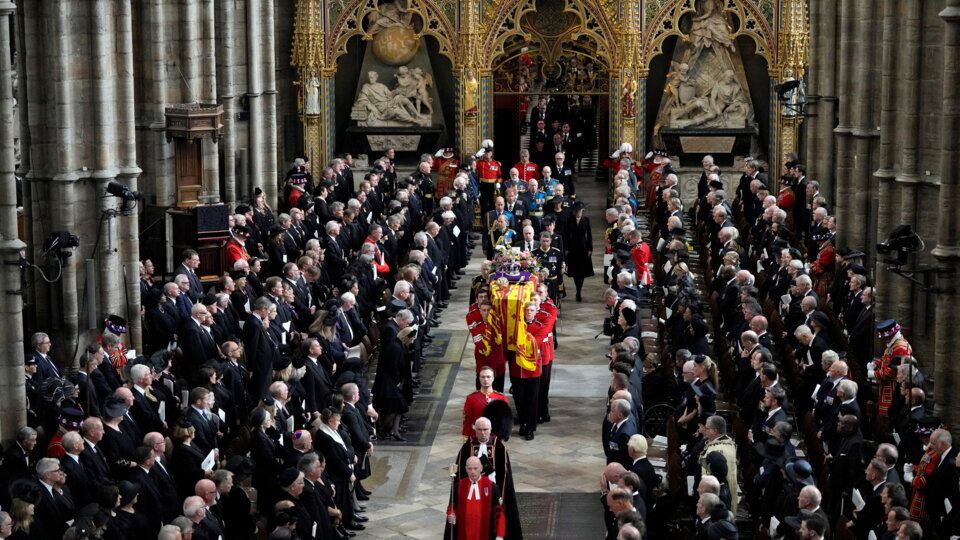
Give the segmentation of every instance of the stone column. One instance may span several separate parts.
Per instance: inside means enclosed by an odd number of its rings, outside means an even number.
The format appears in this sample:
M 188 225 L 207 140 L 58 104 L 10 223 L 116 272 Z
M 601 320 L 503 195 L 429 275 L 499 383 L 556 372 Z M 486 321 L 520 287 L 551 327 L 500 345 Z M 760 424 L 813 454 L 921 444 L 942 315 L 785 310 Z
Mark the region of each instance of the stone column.
M 894 211 L 892 221 L 884 228 L 878 228 L 877 232 L 881 239 L 886 238 L 892 228 L 900 224 L 908 224 L 915 227 L 920 177 L 918 169 L 918 149 L 920 113 L 920 68 L 922 61 L 921 45 L 923 37 L 921 0 L 901 0 L 901 6 L 907 17 L 899 20 L 903 30 L 903 38 L 900 42 L 900 57 L 896 74 L 898 86 L 899 100 L 897 140 L 899 149 L 899 170 L 895 179 L 895 185 L 899 190 L 899 212 Z M 903 326 L 909 329 L 913 326 L 913 299 L 914 285 L 905 279 L 890 277 L 896 281 L 890 292 L 890 316 L 897 317 Z
M 897 202 L 894 198 L 895 154 L 899 141 L 896 133 L 899 85 L 895 83 L 900 73 L 897 67 L 900 47 L 899 32 L 900 22 L 897 16 L 898 0 L 883 0 L 883 35 L 881 105 L 881 128 L 880 132 L 879 169 L 873 173 L 878 183 L 878 206 L 877 235 L 885 235 L 889 232 Z M 875 274 L 876 291 L 886 291 L 892 278 L 878 263 Z M 877 298 L 877 311 L 883 313 L 893 313 L 886 293 Z
M 261 23 L 262 14 L 261 0 L 247 0 L 246 20 L 247 26 L 246 38 L 247 60 L 247 93 L 249 116 L 248 151 L 249 161 L 249 178 L 250 186 L 248 192 L 252 194 L 254 186 L 266 189 L 262 175 L 264 168 L 263 161 L 264 135 L 263 102 L 262 98 Z
M 236 32 L 235 28 L 236 22 L 235 6 L 233 2 L 219 2 L 219 15 L 220 31 L 217 38 L 218 42 L 217 52 L 218 66 L 217 80 L 219 87 L 219 102 L 224 106 L 223 125 L 224 136 L 221 142 L 223 157 L 224 192 L 222 196 L 225 203 L 232 209 L 237 202 L 236 140 L 237 133 L 235 120 L 236 110 L 236 79 L 235 74 L 236 66 Z
M 173 157 L 173 145 L 167 142 L 165 134 L 165 108 L 168 102 L 167 82 L 167 64 L 166 53 L 167 47 L 166 16 L 164 5 L 166 0 L 152 0 L 150 5 L 149 22 L 150 34 L 151 95 L 153 106 L 152 120 L 150 127 L 152 134 L 154 150 L 153 174 L 155 183 L 156 205 L 163 207 L 173 206 L 176 201 L 175 177 L 172 169 Z
M 850 96 L 853 108 L 853 150 L 855 154 L 841 154 L 841 158 L 852 162 L 850 182 L 852 187 L 845 217 L 847 236 L 843 239 L 846 244 L 856 247 L 865 248 L 870 245 L 872 208 L 872 197 L 875 190 L 871 188 L 872 173 L 870 169 L 872 162 L 874 141 L 878 136 L 876 119 L 873 112 L 874 94 L 871 73 L 876 40 L 871 37 L 878 35 L 874 17 L 876 10 L 874 0 L 857 0 L 855 16 L 856 46 L 853 65 L 855 72 Z
M 138 179 L 142 171 L 137 164 L 135 99 L 134 86 L 133 24 L 131 0 L 119 0 L 117 46 L 117 62 L 120 74 L 117 84 L 118 139 L 119 169 L 118 181 L 132 191 L 138 191 Z M 138 206 L 136 209 L 120 216 L 119 242 L 124 289 L 122 301 L 124 316 L 128 321 L 128 332 L 126 342 L 128 348 L 142 351 L 142 328 L 140 314 L 139 260 L 140 256 Z
M 817 154 L 808 153 L 815 176 L 821 183 L 821 191 L 830 195 L 830 200 L 835 200 L 834 194 L 836 186 L 834 175 L 835 149 L 834 123 L 837 117 L 838 100 L 837 95 L 838 30 L 837 22 L 838 2 L 812 2 L 819 7 L 819 35 L 815 33 L 813 37 L 821 53 L 818 57 L 818 63 L 810 62 L 817 71 L 817 87 L 819 95 L 816 106 L 816 116 L 813 124 L 808 126 L 808 130 L 813 133 L 817 143 Z
M 263 81 L 264 121 L 264 139 L 262 148 L 252 148 L 252 152 L 261 152 L 263 156 L 263 189 L 268 202 L 272 207 L 276 207 L 278 200 L 278 164 L 280 160 L 277 154 L 277 110 L 276 65 L 274 5 L 274 0 L 268 0 L 263 3 L 264 8 L 261 39 L 263 44 L 263 71 L 265 76 Z M 313 164 L 317 167 L 321 164 Z
M 110 314 L 120 314 L 118 289 L 115 284 L 121 283 L 117 242 L 117 212 L 120 204 L 117 198 L 106 195 L 106 185 L 117 178 L 116 157 L 117 138 L 116 85 L 118 74 L 115 62 L 115 14 L 112 9 L 114 2 L 110 0 L 94 0 L 92 16 L 93 26 L 91 64 L 93 73 L 94 157 L 94 169 L 90 175 L 96 184 L 95 191 L 98 203 L 97 216 L 103 222 L 99 228 L 98 252 L 93 254 L 98 260 L 99 316 Z M 88 215 L 87 220 L 96 217 Z
M 957 331 L 960 319 L 960 218 L 960 140 L 957 136 L 960 131 L 960 0 L 947 0 L 945 9 L 938 14 L 944 21 L 943 35 L 942 98 L 940 172 L 941 177 L 938 245 L 931 252 L 940 266 L 952 270 L 953 274 L 941 274 L 938 278 L 938 285 L 941 289 L 936 298 L 935 372 L 936 392 L 936 411 L 947 425 L 956 426 L 960 418 L 960 399 L 954 389 L 960 380 L 956 363 L 956 351 L 960 349 L 960 335 Z
M 22 327 L 23 291 L 6 289 L 19 289 L 21 271 L 17 263 L 21 250 L 26 249 L 26 244 L 18 238 L 15 179 L 13 98 L 10 36 L 11 18 L 17 8 L 11 1 L 2 1 L 0 5 L 0 254 L 3 282 L 8 285 L 0 294 L 0 331 L 4 336 L 0 343 L 0 397 L 0 440 L 8 441 L 13 438 L 17 429 L 26 424 L 26 403 L 23 372 L 23 331 Z
M 217 104 L 216 28 L 214 0 L 202 0 L 200 8 L 200 24 L 202 31 L 200 42 L 201 60 L 200 101 L 206 104 Z M 204 170 L 203 179 L 203 193 L 208 196 L 210 202 L 219 202 L 221 198 L 219 183 L 219 152 L 217 144 L 211 141 L 206 144 L 202 143 L 203 165 Z
M 816 165 L 815 158 L 820 152 L 820 142 L 817 136 L 817 128 L 820 121 L 819 114 L 820 95 L 822 91 L 820 87 L 821 73 L 831 66 L 821 65 L 821 45 L 823 38 L 819 35 L 820 27 L 823 23 L 821 19 L 822 4 L 818 2 L 812 2 L 809 6 L 809 16 L 811 37 L 810 42 L 810 63 L 805 80 L 806 86 L 806 93 L 805 120 L 806 128 L 803 132 L 803 140 L 804 154 L 799 158 L 806 163 L 808 176 L 821 182 L 821 193 L 828 193 L 827 188 L 823 183 L 823 175 Z
M 853 151 L 854 147 L 852 135 L 854 123 L 854 112 L 859 96 L 854 94 L 853 76 L 856 69 L 856 0 L 841 0 L 840 49 L 838 69 L 840 80 L 838 87 L 839 95 L 843 96 L 843 102 L 839 104 L 839 125 L 835 128 L 838 158 L 836 162 L 836 211 L 838 219 L 839 244 L 855 245 L 853 236 L 854 222 L 857 218 L 854 194 L 855 184 L 853 177 Z

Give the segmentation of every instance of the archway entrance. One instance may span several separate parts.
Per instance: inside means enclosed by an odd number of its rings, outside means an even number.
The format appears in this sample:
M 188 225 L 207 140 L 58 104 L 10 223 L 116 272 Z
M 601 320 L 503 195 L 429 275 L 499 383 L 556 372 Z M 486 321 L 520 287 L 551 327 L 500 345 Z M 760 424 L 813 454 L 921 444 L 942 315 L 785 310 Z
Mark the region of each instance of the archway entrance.
M 557 148 L 561 146 L 568 157 L 567 164 L 579 162 L 577 169 L 594 166 L 597 150 L 608 148 L 612 54 L 607 42 L 597 30 L 602 26 L 585 3 L 566 0 L 527 0 L 519 2 L 501 28 L 501 33 L 491 49 L 495 54 L 491 60 L 494 140 L 498 143 L 497 157 L 506 167 L 518 161 L 520 149 L 530 149 L 532 161 L 541 166 L 551 164 Z

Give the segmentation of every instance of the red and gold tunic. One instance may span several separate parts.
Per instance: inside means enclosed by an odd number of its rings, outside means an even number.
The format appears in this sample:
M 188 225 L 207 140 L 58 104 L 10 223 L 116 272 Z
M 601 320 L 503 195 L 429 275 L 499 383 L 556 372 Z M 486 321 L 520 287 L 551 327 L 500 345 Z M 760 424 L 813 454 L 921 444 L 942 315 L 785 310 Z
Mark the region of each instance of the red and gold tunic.
M 930 445 L 927 449 L 923 457 L 920 462 L 912 466 L 914 471 L 914 477 L 912 483 L 913 489 L 913 493 L 910 504 L 910 509 L 911 519 L 918 522 L 922 520 L 926 514 L 925 509 L 925 490 L 928 479 L 934 472 L 941 459 L 940 454 Z
M 476 170 L 478 179 L 482 183 L 498 183 L 502 177 L 502 167 L 499 161 L 482 159 L 476 162 Z
M 519 178 L 525 182 L 526 182 L 532 179 L 540 180 L 540 173 L 538 165 L 529 161 L 525 163 L 521 162 L 516 163 L 513 167 L 519 172 Z
M 875 365 L 875 375 L 879 384 L 878 401 L 878 413 L 882 416 L 886 416 L 892 402 L 896 384 L 897 368 L 891 365 L 896 357 L 912 355 L 912 348 L 905 338 L 898 334 L 893 340 L 886 345 L 883 356 L 877 359 Z
M 543 366 L 550 365 L 555 358 L 554 335 L 555 322 L 557 317 L 558 309 L 551 299 L 541 303 L 541 310 L 535 317 L 549 327 L 549 331 L 539 344 L 539 353 L 541 357 L 541 363 Z
M 488 366 L 494 370 L 496 376 L 502 376 L 506 371 L 506 363 L 501 336 L 490 322 L 484 319 L 478 307 L 474 304 L 469 309 L 466 318 L 468 329 L 475 346 L 474 353 L 477 373 L 483 366 Z
M 444 197 L 448 190 L 452 189 L 453 181 L 459 171 L 459 161 L 455 158 L 434 158 L 434 167 L 438 174 L 436 189 L 436 193 L 438 197 Z

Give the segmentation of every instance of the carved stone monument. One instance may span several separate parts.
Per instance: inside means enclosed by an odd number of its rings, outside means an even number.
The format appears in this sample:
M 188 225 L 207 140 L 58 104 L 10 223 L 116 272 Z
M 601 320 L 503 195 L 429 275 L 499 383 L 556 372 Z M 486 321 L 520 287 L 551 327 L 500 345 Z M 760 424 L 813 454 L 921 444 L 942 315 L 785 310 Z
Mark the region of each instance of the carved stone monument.
M 678 42 L 666 79 L 664 91 L 654 130 L 656 136 L 661 137 L 672 154 L 733 153 L 735 148 L 740 149 L 751 144 L 749 140 L 757 130 L 752 103 L 743 64 L 721 1 L 717 0 L 698 0 L 688 33 L 689 40 Z
M 361 150 L 381 151 L 391 148 L 401 151 L 414 152 L 432 150 L 443 130 L 443 115 L 439 105 L 439 96 L 434 84 L 433 70 L 429 55 L 420 42 L 422 37 L 419 31 L 422 21 L 395 1 L 381 2 L 376 11 L 371 12 L 364 20 L 365 28 L 373 43 L 366 51 L 350 117 L 356 123 L 347 129 L 348 136 L 360 138 L 355 143 L 361 143 Z

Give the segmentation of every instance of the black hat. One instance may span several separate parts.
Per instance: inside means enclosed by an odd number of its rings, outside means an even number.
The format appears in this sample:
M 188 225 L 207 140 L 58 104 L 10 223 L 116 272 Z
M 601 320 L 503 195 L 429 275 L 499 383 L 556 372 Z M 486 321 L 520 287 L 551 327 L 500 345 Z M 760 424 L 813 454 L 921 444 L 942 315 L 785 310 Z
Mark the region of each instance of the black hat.
M 880 337 L 885 339 L 892 337 L 902 329 L 895 319 L 888 319 L 877 324 L 876 329 Z
M 780 237 L 776 237 L 771 243 L 771 247 L 777 250 L 785 249 L 789 247 L 789 243 L 784 239 Z
M 809 462 L 804 459 L 798 459 L 789 463 L 785 467 L 785 472 L 790 481 L 796 484 L 810 485 L 814 485 L 815 481 L 813 475 L 813 471 Z
M 201 299 L 201 303 L 205 306 L 211 306 L 217 304 L 217 299 L 215 295 L 211 294 L 205 294 Z
M 263 192 L 262 188 L 258 187 L 255 187 L 254 193 L 255 197 L 259 196 L 263 194 Z
M 286 355 L 281 355 L 273 364 L 273 369 L 276 371 L 281 371 L 285 369 L 291 365 L 291 358 Z
M 104 416 L 108 418 L 118 418 L 124 416 L 129 410 L 123 398 L 115 395 L 111 395 L 106 398 L 103 408 Z
M 29 355 L 24 357 L 24 365 L 27 366 L 33 365 L 37 365 L 37 363 L 36 359 L 34 355 Z
M 718 451 L 712 451 L 707 454 L 705 460 L 707 469 L 711 474 L 719 479 L 726 479 L 729 469 L 729 465 L 726 459 L 722 453 Z
M 195 427 L 193 423 L 190 419 L 185 416 L 181 416 L 178 420 L 177 427 L 183 429 L 190 429 Z
M 285 488 L 290 486 L 296 481 L 300 474 L 300 473 L 297 469 L 292 467 L 288 467 L 281 472 L 278 478 L 278 482 L 280 487 Z
M 253 471 L 253 463 L 251 459 L 242 455 L 237 455 L 232 457 L 225 463 L 224 468 L 225 468 L 234 474 L 238 482 L 250 476 Z
M 314 199 L 311 195 L 304 193 L 297 201 L 296 206 L 302 210 L 306 211 L 315 205 Z
M 549 205 L 553 205 L 562 203 L 564 202 L 564 198 L 560 196 L 556 195 L 558 196 L 553 196 L 548 202 Z
M 60 426 L 71 431 L 76 431 L 80 429 L 81 424 L 85 418 L 84 412 L 80 409 L 75 407 L 68 407 L 63 408 L 60 413 L 59 422 Z
M 246 214 L 252 211 L 252 209 L 249 205 L 245 204 L 240 204 L 235 207 L 235 214 Z
M 867 256 L 861 251 L 854 251 L 849 253 L 849 254 L 844 256 L 845 260 L 857 259 L 861 259 Z
M 572 204 L 572 208 L 574 211 L 585 208 L 586 204 L 580 201 L 577 201 Z
M 318 187 L 321 188 L 332 189 L 333 187 L 333 183 L 328 180 L 323 180 L 319 182 Z
M 229 275 L 232 279 L 236 280 L 242 278 L 246 278 L 248 273 L 242 270 L 230 270 Z
M 837 249 L 836 254 L 838 256 L 845 257 L 854 252 L 848 247 L 844 246 Z
M 929 436 L 937 429 L 943 427 L 942 422 L 938 416 L 928 415 L 917 421 L 915 429 L 915 434 L 922 437 L 925 436 Z
M 237 225 L 233 227 L 232 232 L 237 235 L 243 235 L 250 236 L 251 232 L 250 228 L 245 225 Z
M 119 483 L 120 501 L 120 506 L 125 506 L 131 502 L 138 495 L 140 488 L 139 484 L 124 480 Z
M 174 353 L 165 349 L 156 352 L 151 355 L 149 359 L 150 364 L 154 372 L 159 373 L 165 370 L 169 365 Z
M 127 332 L 127 320 L 119 316 L 110 314 L 105 320 L 105 328 L 114 334 L 121 335 Z
M 784 443 L 774 438 L 770 437 L 765 441 L 761 441 L 754 444 L 754 448 L 759 455 L 774 462 L 782 462 L 785 458 L 785 447 Z
M 272 237 L 276 235 L 281 234 L 285 231 L 284 230 L 282 226 L 278 224 L 273 224 L 269 229 L 268 235 Z
M 714 179 L 709 181 L 709 187 L 715 188 L 716 189 L 723 189 L 724 187 L 722 181 Z
M 823 229 L 818 231 L 811 234 L 812 240 L 819 242 L 830 239 L 833 235 L 833 233 L 827 229 Z
M 797 260 L 801 259 L 802 256 L 799 250 L 796 248 L 792 247 L 788 249 L 790 254 L 793 259 Z
M 830 325 L 830 320 L 828 315 L 822 311 L 817 310 L 812 312 L 810 316 L 811 322 L 815 322 L 822 328 L 826 328 Z
M 635 309 L 628 307 L 623 307 L 621 312 L 626 322 L 629 326 L 635 325 L 637 320 L 637 313 Z
M 867 269 L 862 265 L 854 263 L 847 268 L 855 274 L 860 275 L 866 277 L 867 275 Z

